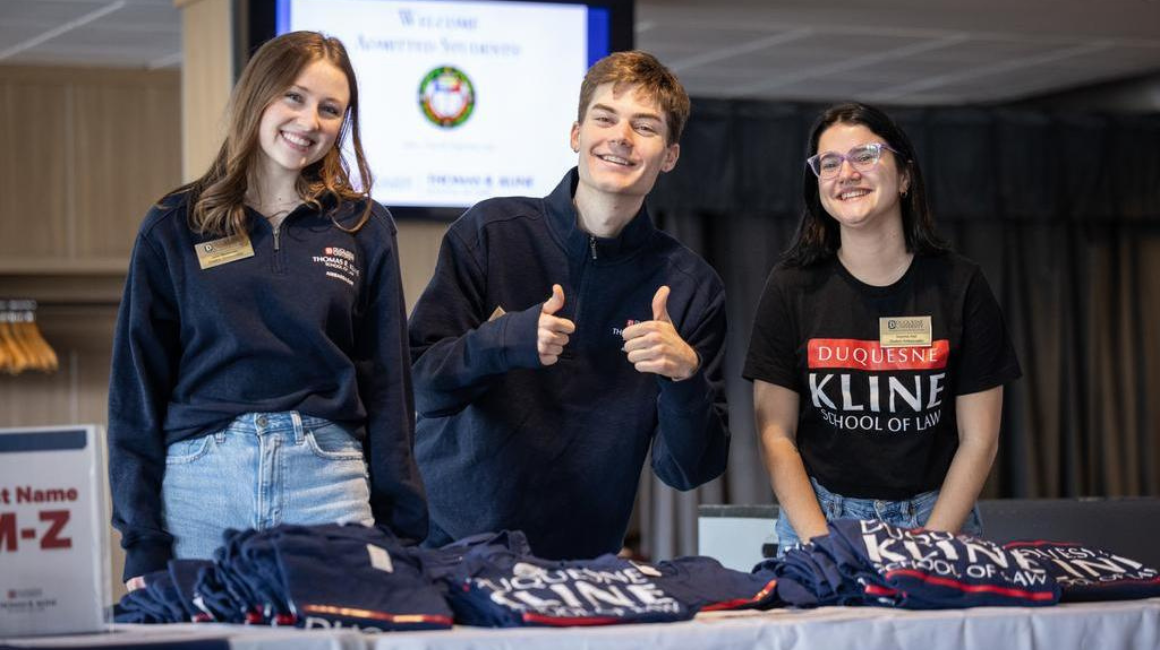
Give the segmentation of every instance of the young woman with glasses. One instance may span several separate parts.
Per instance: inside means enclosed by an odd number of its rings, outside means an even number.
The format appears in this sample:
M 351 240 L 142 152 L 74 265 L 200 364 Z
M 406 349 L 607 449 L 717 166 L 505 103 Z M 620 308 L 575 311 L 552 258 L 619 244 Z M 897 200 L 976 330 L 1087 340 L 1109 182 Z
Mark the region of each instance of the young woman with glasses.
M 813 126 L 803 176 L 804 212 L 792 245 L 769 277 L 756 316 L 743 375 L 754 381 L 755 414 L 765 460 L 781 510 L 777 525 L 780 551 L 826 532 L 826 520 L 844 517 L 873 518 L 897 525 L 977 534 L 982 531 L 975 504 L 996 454 L 1004 384 L 1021 375 L 999 308 L 978 266 L 953 252 L 936 236 L 915 151 L 904 132 L 881 110 L 861 104 L 841 104 L 826 110 Z

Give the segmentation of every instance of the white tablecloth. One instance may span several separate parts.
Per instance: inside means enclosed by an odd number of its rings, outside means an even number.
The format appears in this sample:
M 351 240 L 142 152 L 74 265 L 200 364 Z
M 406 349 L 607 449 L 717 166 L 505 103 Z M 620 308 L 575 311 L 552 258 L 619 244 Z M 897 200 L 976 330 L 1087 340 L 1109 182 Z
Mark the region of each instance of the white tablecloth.
M 695 620 L 684 623 L 561 629 L 530 628 L 498 629 L 459 627 L 449 631 L 398 633 L 373 635 L 343 630 L 301 630 L 217 625 L 115 626 L 113 634 L 0 640 L 15 647 L 95 647 L 136 643 L 165 645 L 180 641 L 226 639 L 232 649 L 259 650 L 299 650 L 426 649 L 439 650 L 555 648 L 593 649 L 682 648 L 714 649 L 825 650 L 842 648 L 908 650 L 948 650 L 966 648 L 989 650 L 1160 650 L 1160 598 L 1145 600 L 1102 603 L 1076 603 L 1043 608 L 983 608 L 921 612 L 876 608 L 831 607 L 812 610 L 775 610 L 767 612 L 720 612 L 699 615 Z

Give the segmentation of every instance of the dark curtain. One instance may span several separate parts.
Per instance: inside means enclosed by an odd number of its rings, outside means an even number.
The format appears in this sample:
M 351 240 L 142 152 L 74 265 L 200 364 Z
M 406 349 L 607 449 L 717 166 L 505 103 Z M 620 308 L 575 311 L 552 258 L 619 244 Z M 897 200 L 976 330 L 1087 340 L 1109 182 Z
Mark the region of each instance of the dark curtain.
M 901 109 L 891 112 L 915 144 L 941 234 L 961 253 L 979 262 L 1001 304 L 1024 371 L 1024 377 L 1007 387 L 999 453 L 983 496 L 1027 498 L 1160 495 L 1160 311 L 1160 116 L 1059 115 L 1037 111 L 957 109 Z M 755 437 L 750 383 L 740 377 L 756 305 L 769 270 L 792 239 L 800 212 L 806 136 L 821 107 L 719 100 L 695 100 L 676 170 L 662 177 L 648 202 L 655 220 L 712 264 L 725 281 L 729 313 L 728 392 L 733 443 L 726 476 L 691 493 L 679 494 L 645 474 L 639 512 L 642 552 L 656 559 L 695 552 L 696 505 L 703 503 L 771 503 L 773 498 Z

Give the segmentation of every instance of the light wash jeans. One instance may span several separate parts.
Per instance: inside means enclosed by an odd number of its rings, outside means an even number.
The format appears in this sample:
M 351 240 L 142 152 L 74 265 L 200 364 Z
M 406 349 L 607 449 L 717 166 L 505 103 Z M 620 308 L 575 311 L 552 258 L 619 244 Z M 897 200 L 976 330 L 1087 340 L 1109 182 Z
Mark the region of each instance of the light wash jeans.
M 341 522 L 372 524 L 368 471 L 361 444 L 348 427 L 295 412 L 247 413 L 235 419 L 222 431 L 169 445 L 162 489 L 163 509 L 167 529 L 174 537 L 174 555 L 178 558 L 212 558 L 214 550 L 221 546 L 224 529 L 268 528 L 283 523 L 308 525 Z
M 892 501 L 845 497 L 827 490 L 811 477 L 810 481 L 827 521 L 842 518 L 873 519 L 904 528 L 914 528 L 923 526 L 929 518 L 939 495 L 939 490 L 922 493 L 908 500 Z M 775 528 L 778 540 L 778 559 L 790 548 L 800 545 L 800 539 L 793 529 L 788 517 L 779 513 Z M 972 509 L 960 532 L 974 536 L 982 535 L 982 525 L 977 506 Z

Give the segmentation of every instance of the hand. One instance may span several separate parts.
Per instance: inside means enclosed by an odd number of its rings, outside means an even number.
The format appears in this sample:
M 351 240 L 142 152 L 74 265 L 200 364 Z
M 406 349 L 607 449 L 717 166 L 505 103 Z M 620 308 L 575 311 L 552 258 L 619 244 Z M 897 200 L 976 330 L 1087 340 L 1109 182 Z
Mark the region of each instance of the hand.
M 144 588 L 146 585 L 143 576 L 137 576 L 132 578 L 125 582 L 125 585 L 128 591 L 133 591 Z
M 633 325 L 624 329 L 623 334 L 628 361 L 634 364 L 637 371 L 658 374 L 677 381 L 686 379 L 696 373 L 700 365 L 700 360 L 695 350 L 684 341 L 674 327 L 667 309 L 667 301 L 670 291 L 669 286 L 661 286 L 652 299 L 653 320 Z
M 563 307 L 565 300 L 562 287 L 556 283 L 553 287 L 553 294 L 542 306 L 537 328 L 537 350 L 541 364 L 547 367 L 556 363 L 565 346 L 569 341 L 569 335 L 575 331 L 575 326 L 573 322 L 567 319 L 559 318 L 554 315 Z

